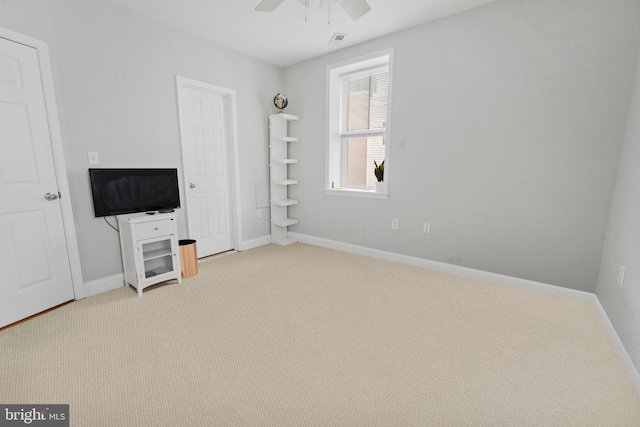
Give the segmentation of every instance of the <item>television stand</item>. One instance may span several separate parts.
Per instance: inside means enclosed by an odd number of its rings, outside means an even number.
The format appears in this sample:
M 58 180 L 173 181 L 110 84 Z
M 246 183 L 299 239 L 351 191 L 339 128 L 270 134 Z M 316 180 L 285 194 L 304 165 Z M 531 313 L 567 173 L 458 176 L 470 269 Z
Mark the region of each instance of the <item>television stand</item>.
M 124 285 L 130 285 L 137 289 L 138 296 L 142 296 L 143 289 L 154 284 L 173 279 L 177 279 L 181 284 L 181 274 L 180 261 L 178 249 L 179 245 L 177 227 L 177 213 L 154 215 L 148 215 L 142 213 L 117 216 L 120 233 L 120 240 L 125 280 Z
M 161 209 L 157 211 L 160 213 L 173 213 L 175 210 L 172 208 L 165 208 L 167 209 Z

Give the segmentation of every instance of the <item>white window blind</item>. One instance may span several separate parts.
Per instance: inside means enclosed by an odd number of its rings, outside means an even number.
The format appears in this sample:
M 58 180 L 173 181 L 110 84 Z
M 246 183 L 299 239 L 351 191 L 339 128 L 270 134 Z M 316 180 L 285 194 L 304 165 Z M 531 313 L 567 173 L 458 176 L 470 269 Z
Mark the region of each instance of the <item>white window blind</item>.
M 379 165 L 385 158 L 384 136 L 386 131 L 388 88 L 388 67 L 379 67 L 374 69 L 362 71 L 345 75 L 342 79 L 343 97 L 343 114 L 340 135 L 343 146 L 343 186 L 355 188 L 372 188 L 377 180 L 374 173 L 374 161 Z
M 343 115 L 341 129 L 341 137 L 356 136 L 383 135 L 386 130 L 388 89 L 388 70 L 385 66 L 376 69 L 354 73 L 343 76 Z

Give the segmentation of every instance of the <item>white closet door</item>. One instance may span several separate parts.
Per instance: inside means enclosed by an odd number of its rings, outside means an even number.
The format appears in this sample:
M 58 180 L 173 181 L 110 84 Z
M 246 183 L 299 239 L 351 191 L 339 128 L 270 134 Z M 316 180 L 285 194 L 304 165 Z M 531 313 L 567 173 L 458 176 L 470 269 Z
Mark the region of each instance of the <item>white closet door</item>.
M 210 90 L 184 86 L 178 83 L 181 132 L 182 136 L 182 149 L 185 167 L 184 171 L 189 238 L 197 240 L 197 254 L 199 258 L 233 249 L 234 239 L 232 219 L 230 173 L 229 139 L 227 109 L 224 96 Z
M 43 92 L 37 54 L 34 48 L 0 38 L 0 270 L 3 274 L 0 283 L 0 327 L 14 322 L 70 300 L 74 297 L 67 246 L 64 231 Z

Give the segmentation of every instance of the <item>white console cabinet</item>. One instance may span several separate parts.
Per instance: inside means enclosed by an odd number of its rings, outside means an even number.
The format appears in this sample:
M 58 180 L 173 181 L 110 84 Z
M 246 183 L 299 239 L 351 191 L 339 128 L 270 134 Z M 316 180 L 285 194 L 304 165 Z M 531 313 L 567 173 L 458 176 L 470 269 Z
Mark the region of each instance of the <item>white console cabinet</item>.
M 271 236 L 272 242 L 281 245 L 286 245 L 297 242 L 296 238 L 289 236 L 288 231 L 288 226 L 297 224 L 299 220 L 288 217 L 288 207 L 297 204 L 297 200 L 289 198 L 289 187 L 299 182 L 288 177 L 288 165 L 298 163 L 297 159 L 288 158 L 288 143 L 297 142 L 299 138 L 288 136 L 288 122 L 298 120 L 297 116 L 282 113 L 269 115 L 270 139 L 270 182 L 271 204 Z
M 127 283 L 137 289 L 138 296 L 142 295 L 143 289 L 154 284 L 176 278 L 181 283 L 181 275 L 177 226 L 177 213 L 158 213 L 151 215 L 141 213 L 117 216 L 120 233 L 120 240 L 125 280 L 125 287 Z

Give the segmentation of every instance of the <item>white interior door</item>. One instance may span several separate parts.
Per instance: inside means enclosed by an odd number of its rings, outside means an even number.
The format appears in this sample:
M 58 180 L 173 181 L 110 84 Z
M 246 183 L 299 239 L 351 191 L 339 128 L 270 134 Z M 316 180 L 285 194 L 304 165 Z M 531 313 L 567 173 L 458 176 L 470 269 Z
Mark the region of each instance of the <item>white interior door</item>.
M 186 197 L 186 202 L 189 238 L 196 240 L 197 254 L 199 258 L 233 249 L 234 243 L 231 202 L 230 157 L 230 141 L 228 129 L 228 113 L 224 95 L 211 90 L 178 84 L 182 144 Z
M 0 327 L 17 321 L 72 299 L 74 295 L 69 259 L 53 160 L 52 151 L 37 53 L 34 48 L 0 38 L 0 202 L 0 270 L 3 274 L 3 279 L 0 283 Z

